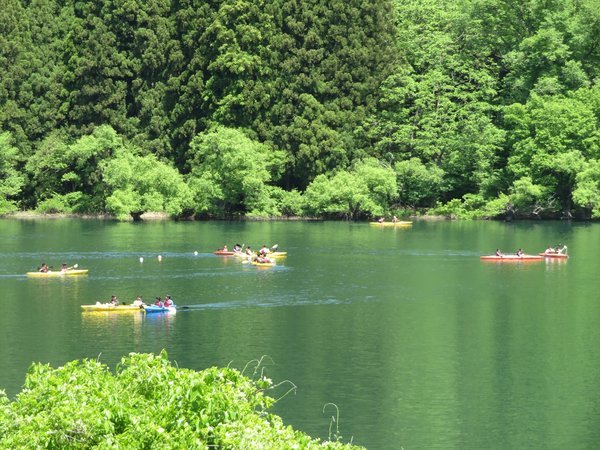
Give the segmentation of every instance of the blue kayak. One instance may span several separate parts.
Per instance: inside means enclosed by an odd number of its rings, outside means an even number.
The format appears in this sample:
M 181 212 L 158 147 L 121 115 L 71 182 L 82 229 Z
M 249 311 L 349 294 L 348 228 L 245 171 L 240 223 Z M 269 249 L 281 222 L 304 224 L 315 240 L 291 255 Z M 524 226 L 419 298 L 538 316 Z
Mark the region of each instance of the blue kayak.
M 169 313 L 176 312 L 176 305 L 173 305 L 168 307 L 152 305 L 144 305 L 144 309 L 146 313 Z

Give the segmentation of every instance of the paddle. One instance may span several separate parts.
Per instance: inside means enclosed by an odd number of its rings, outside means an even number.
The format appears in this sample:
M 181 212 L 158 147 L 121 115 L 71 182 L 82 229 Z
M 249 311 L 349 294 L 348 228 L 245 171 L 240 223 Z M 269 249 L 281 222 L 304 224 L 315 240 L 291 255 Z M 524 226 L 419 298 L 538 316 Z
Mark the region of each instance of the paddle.
M 278 244 L 276 244 L 272 246 L 271 249 L 273 251 L 274 251 L 278 248 Z

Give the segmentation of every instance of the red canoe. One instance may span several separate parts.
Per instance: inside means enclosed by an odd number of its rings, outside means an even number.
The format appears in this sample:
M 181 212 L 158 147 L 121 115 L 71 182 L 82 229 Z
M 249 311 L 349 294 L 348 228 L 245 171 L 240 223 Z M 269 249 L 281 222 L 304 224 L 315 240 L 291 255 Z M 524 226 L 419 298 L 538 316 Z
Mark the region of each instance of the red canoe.
M 233 251 L 231 251 L 218 250 L 213 252 L 213 254 L 217 255 L 226 256 L 231 256 L 235 254 Z
M 534 255 L 527 255 L 518 256 L 515 254 L 509 254 L 500 256 L 494 255 L 485 255 L 480 257 L 481 260 L 488 261 L 502 262 L 506 261 L 507 262 L 525 262 L 540 261 L 544 259 L 544 256 Z
M 568 259 L 569 256 L 565 254 L 557 253 L 539 253 L 539 256 L 542 256 L 546 258 L 551 258 Z

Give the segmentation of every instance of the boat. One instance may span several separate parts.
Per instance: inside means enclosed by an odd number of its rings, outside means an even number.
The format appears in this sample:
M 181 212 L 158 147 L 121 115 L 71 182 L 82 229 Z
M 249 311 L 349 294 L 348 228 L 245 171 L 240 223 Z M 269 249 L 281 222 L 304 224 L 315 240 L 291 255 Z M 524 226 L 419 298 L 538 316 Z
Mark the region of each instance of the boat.
M 272 267 L 276 265 L 276 263 L 274 262 L 265 262 L 251 261 L 251 264 L 258 267 Z
M 139 312 L 144 311 L 142 307 L 129 304 L 128 305 L 122 304 L 117 305 L 110 303 L 103 303 L 97 302 L 96 304 L 88 305 L 80 305 L 84 312 L 135 312 L 135 311 Z
M 398 221 L 396 222 L 369 222 L 370 225 L 384 227 L 403 227 L 412 226 L 412 221 Z
M 564 259 L 568 259 L 569 257 L 568 255 L 560 253 L 549 253 L 543 252 L 545 253 L 540 253 L 537 255 L 542 256 L 545 258 L 551 258 Z
M 143 308 L 146 313 L 171 313 L 176 312 L 176 305 L 172 304 L 174 305 L 166 307 L 165 306 L 149 305 L 144 305 Z
M 221 256 L 231 256 L 235 255 L 235 253 L 234 251 L 216 250 L 218 251 L 214 251 L 213 254 Z
M 40 271 L 32 272 L 28 272 L 25 274 L 29 277 L 38 277 L 42 278 L 51 277 L 59 277 L 72 276 L 87 275 L 89 270 L 87 269 L 72 269 L 64 271 L 58 271 L 38 272 Z
M 525 254 L 521 256 L 514 254 L 506 254 L 501 256 L 495 255 L 488 255 L 480 256 L 480 259 L 484 261 L 507 262 L 529 262 L 545 260 L 543 256 L 535 255 L 531 255 Z

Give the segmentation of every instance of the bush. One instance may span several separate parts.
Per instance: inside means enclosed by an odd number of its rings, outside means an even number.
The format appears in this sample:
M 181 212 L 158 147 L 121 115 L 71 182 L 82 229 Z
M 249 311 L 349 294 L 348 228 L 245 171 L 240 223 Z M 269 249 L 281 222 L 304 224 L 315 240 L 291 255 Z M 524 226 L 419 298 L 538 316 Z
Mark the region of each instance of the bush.
M 18 209 L 14 201 L 12 201 L 0 198 L 0 215 L 1 215 L 13 212 L 17 210 Z
M 340 170 L 329 177 L 325 175 L 318 175 L 307 188 L 304 195 L 305 206 L 307 213 L 327 217 L 342 217 L 350 220 L 365 217 L 380 216 L 386 212 L 390 204 L 397 196 L 396 176 L 392 169 L 382 165 L 374 159 L 370 158 L 356 163 L 352 171 Z
M 64 196 L 57 194 L 50 198 L 44 200 L 39 203 L 36 209 L 37 212 L 44 214 L 71 213 L 72 210 Z
M 29 369 L 22 392 L 11 403 L 0 390 L 0 440 L 4 448 L 151 448 L 162 449 L 203 448 L 263 448 L 267 449 L 302 448 L 350 449 L 355 447 L 337 442 L 320 442 L 283 424 L 280 418 L 266 411 L 276 402 L 264 392 L 273 386 L 271 380 L 263 376 L 254 381 L 233 368 L 210 368 L 199 372 L 173 367 L 164 351 L 160 356 L 133 353 L 121 360 L 114 374 L 104 365 L 95 360 L 74 361 L 56 369 L 44 364 L 35 364 Z

